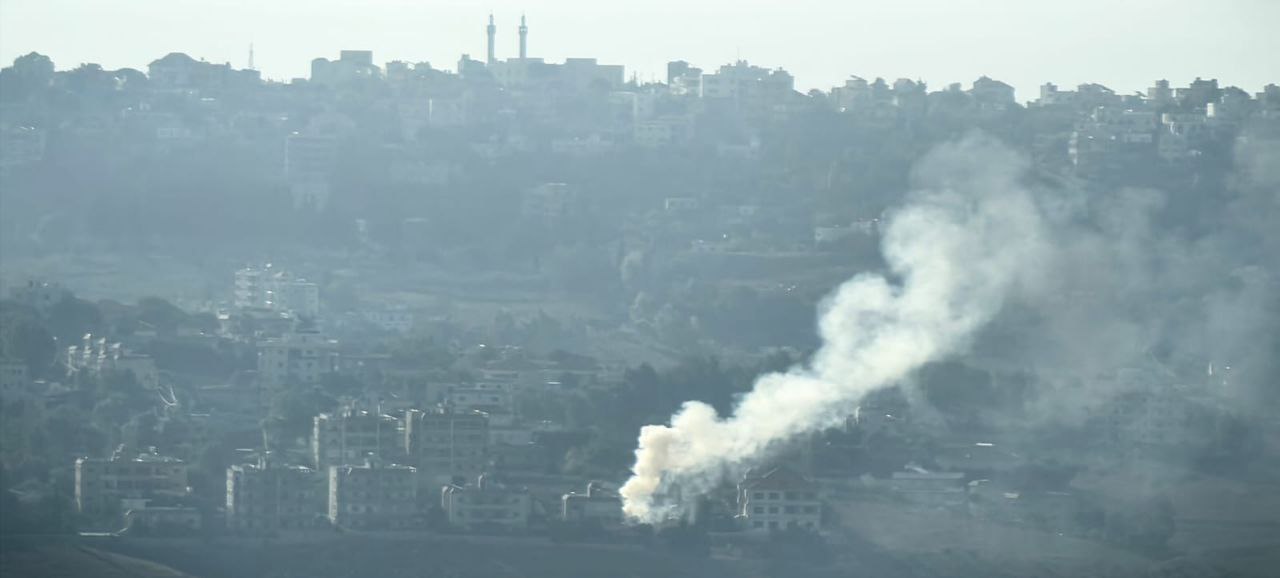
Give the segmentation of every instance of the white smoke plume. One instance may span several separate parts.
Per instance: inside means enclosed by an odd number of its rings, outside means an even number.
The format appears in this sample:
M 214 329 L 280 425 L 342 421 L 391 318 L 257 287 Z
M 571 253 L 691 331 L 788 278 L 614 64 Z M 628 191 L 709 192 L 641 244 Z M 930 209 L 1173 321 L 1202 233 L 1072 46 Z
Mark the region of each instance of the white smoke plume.
M 760 376 L 729 417 L 722 417 L 703 402 L 686 402 L 667 425 L 649 425 L 641 429 L 633 474 L 620 491 L 628 518 L 651 523 L 681 515 L 692 499 L 758 462 L 783 441 L 840 424 L 867 392 L 903 379 L 927 362 L 952 354 L 965 347 L 972 333 L 998 313 L 1005 295 L 1033 271 L 1044 248 L 1040 211 L 1030 194 L 1019 181 L 1027 165 L 1011 151 L 985 137 L 970 137 L 934 150 L 915 170 L 919 189 L 909 197 L 907 206 L 890 217 L 881 242 L 889 276 L 863 274 L 846 281 L 827 300 L 818 323 L 823 344 L 806 366 Z

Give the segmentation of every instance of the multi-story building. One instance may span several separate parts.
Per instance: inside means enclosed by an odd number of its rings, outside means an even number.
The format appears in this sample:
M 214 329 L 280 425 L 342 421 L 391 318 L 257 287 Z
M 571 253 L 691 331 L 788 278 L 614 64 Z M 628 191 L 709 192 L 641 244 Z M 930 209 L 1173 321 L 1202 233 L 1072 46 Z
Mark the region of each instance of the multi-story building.
M 313 421 L 312 450 L 314 463 L 317 468 L 323 470 L 331 466 L 364 463 L 367 458 L 374 456 L 384 459 L 397 459 L 404 454 L 404 437 L 400 430 L 399 420 L 391 416 L 368 411 L 347 409 L 338 413 L 317 415 Z
M 138 384 L 149 389 L 158 388 L 160 379 L 159 372 L 153 358 L 148 355 L 131 352 L 117 342 L 108 342 L 105 337 L 96 338 L 90 334 L 85 334 L 80 345 L 69 346 L 66 351 L 64 360 L 68 375 L 83 373 L 94 376 L 113 371 L 132 373 Z
M 345 528 L 361 530 L 406 530 L 418 527 L 422 521 L 417 502 L 418 490 L 417 469 L 403 465 L 381 465 L 375 459 L 362 466 L 343 465 L 329 467 L 328 518 L 333 525 Z
M 389 308 L 390 309 L 371 310 L 361 313 L 362 320 L 383 332 L 406 334 L 413 328 L 415 320 L 415 314 L 409 310 Z
M 226 490 L 226 521 L 228 529 L 245 532 L 253 532 L 308 529 L 316 527 L 326 514 L 326 478 L 316 470 L 299 466 L 276 466 L 263 462 L 258 464 L 233 465 L 227 469 Z
M 814 484 L 796 472 L 786 467 L 777 467 L 761 473 L 750 472 L 738 486 L 738 518 L 749 532 L 765 532 L 789 529 L 803 529 L 816 530 L 821 527 L 822 502 Z
M 607 491 L 593 482 L 588 484 L 585 493 L 571 492 L 562 496 L 561 510 L 560 514 L 563 521 L 604 526 L 616 526 L 622 524 L 623 520 L 621 499 L 615 492 Z
M 456 477 L 472 478 L 484 472 L 487 465 L 489 420 L 482 412 L 455 412 L 444 408 L 426 411 L 411 410 L 406 416 L 404 433 L 409 462 L 417 466 L 422 473 L 424 485 L 437 485 L 450 482 Z
M 75 463 L 75 498 L 78 511 L 89 516 L 100 517 L 109 517 L 121 514 L 121 500 L 130 499 L 158 500 L 181 498 L 189 495 L 188 478 L 188 466 L 180 460 L 172 457 L 158 455 L 154 450 L 128 458 L 121 449 L 108 459 L 94 458 L 78 458 Z
M 966 499 L 966 474 L 958 471 L 938 472 L 927 471 L 920 468 L 912 468 L 911 470 L 892 473 L 889 483 L 895 494 L 907 502 L 921 506 L 932 507 L 962 506 Z
M 446 393 L 446 405 L 455 411 L 466 412 L 477 410 L 492 414 L 497 413 L 511 413 L 513 406 L 511 394 L 507 387 L 497 384 L 485 384 L 464 387 L 460 386 L 452 388 Z
M 320 310 L 319 288 L 317 284 L 295 276 L 287 271 L 281 271 L 268 264 L 262 267 L 247 267 L 234 272 L 234 304 L 237 309 L 263 309 L 288 314 L 294 317 L 305 317 L 313 319 L 319 316 Z
M 5 126 L 0 128 L 0 175 L 6 174 L 9 170 L 41 161 L 44 157 L 47 139 L 46 132 L 42 129 L 26 126 L 19 126 L 15 127 Z
M 372 51 L 362 50 L 341 50 L 338 59 L 332 61 L 322 57 L 313 59 L 311 63 L 310 82 L 317 84 L 335 86 L 345 85 L 357 82 L 374 80 L 381 77 L 381 70 L 374 64 Z
M 30 393 L 30 380 L 26 363 L 18 359 L 4 358 L 0 360 L 0 398 L 6 402 L 27 397 Z
M 321 376 L 336 370 L 339 359 L 338 342 L 328 338 L 316 330 L 303 329 L 283 334 L 281 337 L 264 340 L 258 343 L 258 376 L 261 384 L 268 387 L 277 387 L 288 383 L 307 384 L 317 383 Z
M 527 218 L 550 220 L 572 216 L 583 212 L 583 200 L 577 188 L 571 186 L 565 183 L 546 183 L 527 190 L 522 194 L 521 214 Z
M 475 485 L 448 484 L 442 488 L 441 506 L 450 524 L 459 527 L 468 529 L 499 528 L 511 530 L 527 527 L 532 505 L 530 494 L 527 489 L 510 487 L 487 479 L 485 475 L 479 475 Z

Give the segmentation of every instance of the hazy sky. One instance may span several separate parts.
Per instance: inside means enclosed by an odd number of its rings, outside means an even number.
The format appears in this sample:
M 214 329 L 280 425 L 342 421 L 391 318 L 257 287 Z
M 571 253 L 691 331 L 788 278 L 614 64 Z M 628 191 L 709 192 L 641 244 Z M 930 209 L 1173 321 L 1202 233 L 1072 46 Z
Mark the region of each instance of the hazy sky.
M 1017 86 L 1020 99 L 1034 98 L 1037 85 L 1049 80 L 1067 88 L 1088 80 L 1105 84 L 1120 92 L 1140 90 L 1157 77 L 1182 85 L 1197 76 L 1214 77 L 1254 92 L 1280 77 L 1280 0 L 784 0 L 627 1 L 551 0 L 525 1 L 397 0 L 0 0 L 0 61 L 34 50 L 51 56 L 60 69 L 91 61 L 109 68 L 139 67 L 170 51 L 244 67 L 251 41 L 256 45 L 256 65 L 269 78 L 305 77 L 311 57 L 336 55 L 340 49 L 370 49 L 380 64 L 390 60 L 429 61 L 436 67 L 452 69 L 461 53 L 483 58 L 485 18 L 491 10 L 498 19 L 498 57 L 514 56 L 519 15 L 527 12 L 530 26 L 530 55 L 556 61 L 575 56 L 594 56 L 604 62 L 624 64 L 643 78 L 663 78 L 665 62 L 681 58 L 708 69 L 741 57 L 757 64 L 791 70 L 800 89 L 837 85 L 850 75 L 922 78 L 935 88 L 987 74 Z

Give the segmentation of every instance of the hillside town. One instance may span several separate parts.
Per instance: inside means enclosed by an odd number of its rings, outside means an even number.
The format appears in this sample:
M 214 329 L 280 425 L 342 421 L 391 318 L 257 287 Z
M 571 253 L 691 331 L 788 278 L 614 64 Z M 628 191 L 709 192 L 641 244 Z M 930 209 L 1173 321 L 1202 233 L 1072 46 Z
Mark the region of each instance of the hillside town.
M 521 17 L 516 55 L 497 54 L 493 16 L 484 27 L 487 52 L 451 63 L 383 62 L 365 49 L 314 58 L 308 78 L 269 80 L 254 69 L 252 47 L 243 68 L 174 51 L 135 71 L 82 64 L 65 70 L 34 51 L 0 71 L 0 176 L 3 180 L 3 357 L 0 361 L 6 527 L 119 539 L 310 542 L 443 536 L 658 548 L 740 559 L 814 551 L 849 534 L 940 520 L 1106 546 L 1148 563 L 1226 527 L 1243 547 L 1266 548 L 1280 497 L 1206 501 L 1198 493 L 1276 483 L 1280 423 L 1262 409 L 1275 402 L 1274 340 L 1190 342 L 1159 338 L 1140 315 L 1159 298 L 1180 312 L 1209 300 L 1215 314 L 1280 288 L 1277 269 L 1213 259 L 1208 252 L 1264 243 L 1214 238 L 1219 228 L 1272 240 L 1267 207 L 1237 203 L 1221 190 L 1254 186 L 1241 167 L 1280 141 L 1280 84 L 1245 90 L 1203 77 L 1182 85 L 1155 78 L 1144 93 L 1122 94 L 1096 83 L 1063 88 L 1047 81 L 1029 101 L 993 77 L 936 87 L 917 80 L 850 77 L 843 85 L 801 93 L 786 69 L 749 63 L 669 62 L 665 80 L 646 81 L 592 57 L 550 62 L 536 56 L 536 29 Z M 1079 339 L 1040 337 L 1049 322 L 1016 299 L 962 358 L 928 364 L 918 377 L 868 394 L 834 427 L 792 440 L 698 498 L 689 512 L 653 526 L 624 517 L 622 495 L 641 425 L 666 422 L 685 400 L 701 400 L 726 415 L 760 375 L 796 367 L 819 346 L 814 311 L 845 278 L 893 266 L 881 243 L 885 224 L 918 181 L 917 160 L 937 145 L 981 132 L 1015 149 L 1034 187 L 1059 189 L 1064 214 L 1082 197 L 1098 233 L 1136 243 L 1176 230 L 1218 269 L 1195 269 L 1232 287 L 1229 299 L 1200 298 L 1204 284 L 1145 280 L 1158 288 L 1134 298 L 1131 342 L 1103 344 L 1115 357 L 1054 365 Z M 1112 286 L 1065 283 L 1045 291 L 1068 314 L 1111 302 Z M 1261 312 L 1207 327 L 1273 328 L 1275 316 Z M 1029 361 L 1006 359 L 1036 343 L 1055 351 Z M 1183 472 L 1177 483 L 1158 481 L 1165 470 Z M 1080 325 L 1114 322 L 1082 315 Z

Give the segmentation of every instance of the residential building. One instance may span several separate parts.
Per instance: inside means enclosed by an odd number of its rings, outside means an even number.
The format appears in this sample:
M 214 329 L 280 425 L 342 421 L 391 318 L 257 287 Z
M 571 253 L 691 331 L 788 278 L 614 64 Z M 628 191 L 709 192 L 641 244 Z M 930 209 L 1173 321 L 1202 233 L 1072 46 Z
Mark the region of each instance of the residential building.
M 328 86 L 342 86 L 363 81 L 375 80 L 381 77 L 381 70 L 373 62 L 373 52 L 366 50 L 342 50 L 337 60 L 329 60 L 325 58 L 312 59 L 311 65 L 310 82 Z
M 549 220 L 563 218 L 581 213 L 583 206 L 581 196 L 577 188 L 564 183 L 546 183 L 527 190 L 522 194 L 521 213 L 524 217 Z
M 77 511 L 95 517 L 109 517 L 123 513 L 121 499 L 169 499 L 186 497 L 189 493 L 187 464 L 178 459 L 158 454 L 153 450 L 129 457 L 121 447 L 108 459 L 79 457 L 75 462 L 75 496 Z
M 338 413 L 317 415 L 313 420 L 312 451 L 315 466 L 322 471 L 330 466 L 362 463 L 371 456 L 387 459 L 397 459 L 404 454 L 403 435 L 399 428 L 399 420 L 391 416 L 378 413 L 348 408 Z
M 28 397 L 32 393 L 30 389 L 31 381 L 28 374 L 28 368 L 25 362 L 17 359 L 3 358 L 0 362 L 0 399 L 7 402 Z
M 961 472 L 932 472 L 913 466 L 909 471 L 894 472 L 889 482 L 891 488 L 895 493 L 909 502 L 919 505 L 933 507 L 956 506 L 962 505 L 966 498 L 965 474 Z
M 788 467 L 775 467 L 761 473 L 749 472 L 738 486 L 738 507 L 737 516 L 748 532 L 765 532 L 790 529 L 820 530 L 823 505 L 816 485 Z
M 317 330 L 301 328 L 284 334 L 280 337 L 258 341 L 258 377 L 261 384 L 267 387 L 278 387 L 289 383 L 306 384 L 318 383 L 321 377 L 336 370 L 339 360 L 338 342 L 328 338 Z
M 983 76 L 974 81 L 969 93 L 978 107 L 999 110 L 1011 107 L 1016 105 L 1014 88 L 1006 83 Z
M 0 128 L 0 175 L 6 174 L 11 170 L 19 167 L 37 163 L 44 159 L 47 141 L 47 134 L 45 130 L 27 126 L 21 126 L 13 127 L 5 126 Z
M 656 118 L 639 120 L 634 123 L 632 130 L 632 137 L 636 145 L 647 148 L 657 148 L 687 144 L 693 137 L 693 124 L 690 118 L 683 116 L 664 115 Z
M 326 514 L 327 478 L 316 470 L 300 466 L 276 466 L 264 460 L 256 464 L 233 465 L 227 469 L 225 514 L 227 529 L 243 532 L 261 532 L 287 530 L 302 530 L 316 527 Z
M 585 493 L 571 492 L 562 496 L 561 505 L 561 519 L 566 522 L 580 523 L 608 527 L 617 526 L 623 524 L 622 503 L 620 497 L 616 492 L 608 491 L 593 482 L 588 484 Z
M 511 393 L 508 388 L 497 384 L 479 384 L 470 386 L 459 386 L 452 388 L 446 393 L 445 400 L 446 405 L 452 409 L 460 412 L 483 411 L 490 414 L 509 414 L 513 412 L 514 405 Z
M 486 414 L 479 412 L 456 412 L 448 409 L 439 408 L 426 411 L 412 410 L 406 414 L 404 433 L 409 462 L 417 466 L 422 473 L 424 485 L 448 483 L 456 477 L 472 478 L 481 474 L 487 465 L 489 419 Z
M 159 388 L 160 375 L 153 358 L 148 355 L 131 352 L 118 342 L 108 342 L 105 337 L 96 338 L 91 334 L 85 334 L 80 345 L 69 346 L 66 350 L 64 360 L 68 376 L 82 373 L 93 376 L 99 376 L 104 373 L 117 372 L 127 372 L 133 375 L 138 384 L 147 389 Z
M 320 311 L 319 288 L 317 284 L 295 276 L 268 263 L 262 267 L 246 267 L 235 272 L 234 279 L 233 305 L 238 309 L 265 309 L 296 317 L 318 318 Z
M 420 527 L 423 520 L 418 507 L 418 485 L 416 468 L 403 465 L 382 465 L 375 458 L 362 466 L 346 465 L 329 467 L 328 517 L 331 523 L 339 527 L 358 530 L 407 530 Z
M 510 487 L 490 480 L 484 475 L 479 475 L 475 485 L 448 484 L 442 488 L 441 506 L 449 523 L 455 526 L 471 530 L 487 528 L 513 530 L 527 527 L 532 507 L 530 495 L 528 489 Z

